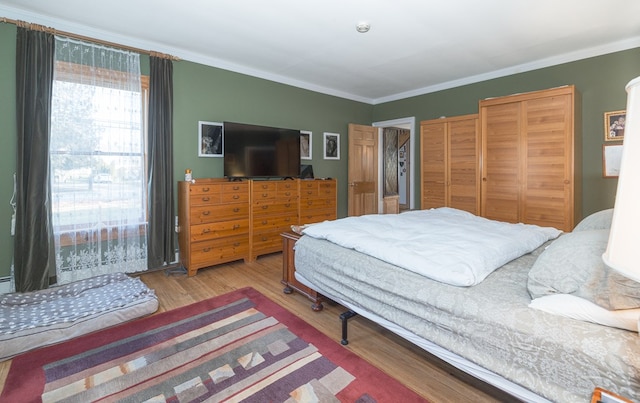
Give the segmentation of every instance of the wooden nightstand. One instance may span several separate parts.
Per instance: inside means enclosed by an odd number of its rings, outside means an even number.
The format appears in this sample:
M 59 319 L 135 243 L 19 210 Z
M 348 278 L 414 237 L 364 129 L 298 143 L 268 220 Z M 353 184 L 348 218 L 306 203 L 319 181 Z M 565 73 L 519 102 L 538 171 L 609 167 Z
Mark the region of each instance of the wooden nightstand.
M 322 295 L 296 280 L 294 275 L 295 271 L 295 257 L 294 246 L 300 235 L 292 232 L 280 233 L 283 241 L 283 276 L 281 283 L 285 285 L 283 291 L 286 295 L 292 293 L 294 290 L 310 299 L 313 303 L 310 307 L 315 311 L 321 311 L 323 308 L 322 299 Z
M 597 387 L 594 391 L 592 397 L 591 403 L 633 403 L 632 401 L 626 398 L 604 389 Z

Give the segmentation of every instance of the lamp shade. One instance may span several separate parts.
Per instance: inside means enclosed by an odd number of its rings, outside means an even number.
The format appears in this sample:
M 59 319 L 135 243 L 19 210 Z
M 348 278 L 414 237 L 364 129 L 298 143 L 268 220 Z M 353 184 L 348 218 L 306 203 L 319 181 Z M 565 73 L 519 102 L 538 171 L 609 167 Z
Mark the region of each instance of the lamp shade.
M 627 86 L 627 104 L 624 134 L 624 142 L 612 223 L 607 248 L 603 256 L 604 263 L 621 274 L 640 283 L 640 76 L 631 81 Z

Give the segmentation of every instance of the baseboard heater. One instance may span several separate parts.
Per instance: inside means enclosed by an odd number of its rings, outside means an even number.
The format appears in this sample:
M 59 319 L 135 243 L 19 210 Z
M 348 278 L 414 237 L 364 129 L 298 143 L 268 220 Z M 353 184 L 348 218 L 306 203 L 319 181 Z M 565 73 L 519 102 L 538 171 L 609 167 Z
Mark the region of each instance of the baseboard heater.
M 9 293 L 12 291 L 11 288 L 11 277 L 7 276 L 5 277 L 0 277 L 0 294 Z

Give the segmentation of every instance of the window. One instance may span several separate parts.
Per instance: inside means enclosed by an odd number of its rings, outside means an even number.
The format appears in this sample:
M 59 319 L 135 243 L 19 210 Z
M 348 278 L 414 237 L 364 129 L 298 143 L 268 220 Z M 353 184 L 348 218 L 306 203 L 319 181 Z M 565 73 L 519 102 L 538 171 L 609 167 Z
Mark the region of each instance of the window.
M 53 89 L 50 146 L 50 172 L 52 195 L 51 205 L 56 251 L 57 275 L 65 282 L 113 271 L 130 272 L 146 269 L 146 143 L 146 109 L 148 90 L 148 77 L 140 77 L 138 63 L 136 77 L 124 70 L 109 68 L 113 59 L 125 59 L 130 56 L 124 52 L 71 40 L 61 41 L 56 37 L 56 57 Z M 75 62 L 63 61 L 58 58 L 61 51 L 75 52 L 71 58 Z

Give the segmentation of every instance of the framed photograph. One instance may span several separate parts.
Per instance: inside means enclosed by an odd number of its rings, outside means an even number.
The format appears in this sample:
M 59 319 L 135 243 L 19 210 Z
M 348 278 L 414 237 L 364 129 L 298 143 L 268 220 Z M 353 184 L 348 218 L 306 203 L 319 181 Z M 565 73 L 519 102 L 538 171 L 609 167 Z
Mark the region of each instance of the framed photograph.
M 213 122 L 199 121 L 199 126 L 198 157 L 223 157 L 223 123 Z
M 323 137 L 324 143 L 324 159 L 331 160 L 340 160 L 340 139 L 339 141 L 340 134 L 336 133 L 331 133 L 325 132 Z
M 300 153 L 301 159 L 306 160 L 312 160 L 312 131 L 300 131 Z
M 605 141 L 622 141 L 624 138 L 624 133 L 626 117 L 626 110 L 619 110 L 621 111 L 606 112 L 604 115 L 604 121 Z
M 621 161 L 622 149 L 623 145 L 611 145 L 603 144 L 603 178 L 613 178 L 619 176 Z

